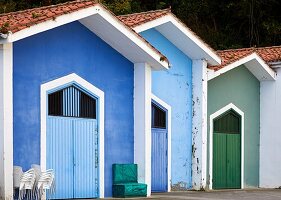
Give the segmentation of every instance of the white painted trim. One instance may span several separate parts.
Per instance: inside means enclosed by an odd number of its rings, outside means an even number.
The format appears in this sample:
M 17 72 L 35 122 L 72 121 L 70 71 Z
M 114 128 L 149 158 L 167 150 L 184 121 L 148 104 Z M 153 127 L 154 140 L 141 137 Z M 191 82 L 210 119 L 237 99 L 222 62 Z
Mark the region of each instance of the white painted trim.
M 192 110 L 192 167 L 192 185 L 193 189 L 197 190 L 201 190 L 206 188 L 207 171 L 207 118 L 208 120 L 207 111 L 208 92 L 207 69 L 207 62 L 204 60 L 192 60 L 192 99 L 193 103 Z
M 241 116 L 241 189 L 244 189 L 244 120 L 245 120 L 244 116 L 244 112 L 237 107 L 232 103 L 231 103 L 227 105 L 214 113 L 210 115 L 210 129 L 209 133 L 210 138 L 209 145 L 209 176 L 210 178 L 209 183 L 210 181 L 209 189 L 212 189 L 212 180 L 213 176 L 212 172 L 213 166 L 213 120 L 215 119 L 226 112 L 232 109 L 236 112 Z
M 146 52 L 152 57 L 161 65 L 164 66 L 161 68 L 165 69 L 169 69 L 169 62 L 167 61 L 161 61 L 161 57 L 164 56 L 155 49 L 138 34 L 136 33 L 130 28 L 124 25 L 119 19 L 114 16 L 106 9 L 100 6 L 96 6 L 99 7 L 100 7 L 100 12 L 97 14 L 99 14 L 105 19 L 113 26 L 125 35 L 130 39 L 142 49 Z M 153 67 L 155 66 L 150 66 Z
M 164 101 L 153 94 L 151 94 L 151 99 L 162 107 L 166 110 L 168 114 L 167 118 L 168 124 L 167 123 L 168 140 L 168 158 L 167 175 L 167 191 L 170 192 L 171 190 L 171 124 L 172 126 L 171 119 L 171 115 L 172 109 L 170 105 L 165 102 Z
M 0 39 L 0 43 L 14 42 L 19 40 L 42 32 L 64 25 L 75 21 L 82 20 L 81 24 L 85 18 L 95 15 L 98 15 L 105 19 L 110 25 L 116 28 L 116 32 L 120 33 L 124 35 L 136 45 L 148 56 L 153 64 L 152 66 L 161 69 L 169 69 L 169 62 L 166 60 L 162 60 L 163 55 L 155 49 L 148 43 L 138 34 L 136 33 L 130 28 L 126 26 L 110 12 L 106 8 L 99 4 L 98 4 L 91 7 L 83 9 L 56 17 L 54 20 L 50 20 L 34 25 L 30 27 L 17 32 L 9 34 L 8 39 Z M 115 48 L 117 45 L 117 43 L 111 43 L 112 47 Z M 130 52 L 130 48 L 127 53 L 129 56 Z M 134 62 L 133 59 L 129 61 Z M 124 56 L 129 59 L 125 54 Z M 111 35 L 114 37 L 114 34 Z
M 143 32 L 150 29 L 154 28 L 166 23 L 170 22 L 171 18 L 171 16 L 169 15 L 165 15 L 165 16 L 158 18 L 154 20 L 150 21 L 147 22 L 137 26 L 133 28 L 137 33 Z
M 49 20 L 41 23 L 36 24 L 28 28 L 26 28 L 18 32 L 9 34 L 8 38 L 7 39 L 8 42 L 14 42 L 33 35 L 61 26 L 78 20 L 92 15 L 97 14 L 99 10 L 96 6 L 95 6 L 83 9 L 70 13 L 59 16 L 54 19 Z M 0 39 L 0 43 L 2 42 Z
M 40 161 L 42 170 L 45 171 L 46 169 L 46 145 L 47 111 L 47 99 L 48 91 L 56 90 L 64 86 L 69 85 L 75 83 L 75 84 L 84 88 L 93 95 L 98 98 L 98 108 L 99 110 L 98 115 L 99 143 L 99 197 L 102 198 L 104 197 L 104 92 L 99 89 L 80 77 L 74 73 L 62 77 L 54 80 L 41 85 L 41 96 L 40 100 L 41 108 L 41 136 Z
M 134 28 L 135 31 L 139 33 L 149 29 L 157 27 L 169 22 L 170 22 L 178 29 L 183 33 L 184 33 L 186 37 L 190 38 L 195 44 L 210 56 L 214 65 L 217 64 L 221 64 L 221 59 L 216 53 L 213 49 L 212 49 L 202 40 L 193 32 L 188 28 L 187 28 L 185 24 L 179 20 L 176 16 L 171 13 L 164 16 L 148 22 L 135 27 Z M 207 59 L 205 58 L 200 58 L 203 59 Z
M 269 64 L 271 68 L 280 68 L 281 66 L 281 62 L 279 61 L 277 62 L 270 62 Z
M 0 199 L 13 199 L 13 43 L 8 43 L 6 44 L 0 45 L 0 178 Z
M 142 183 L 147 183 L 147 196 L 151 196 L 151 68 L 148 64 L 144 63 L 138 63 L 134 65 L 134 163 L 138 164 L 138 181 Z
M 255 60 L 258 64 L 258 66 L 256 66 L 257 67 L 251 70 L 259 70 L 259 68 L 258 67 L 262 68 L 264 72 L 264 76 L 266 76 L 269 78 L 267 79 L 263 79 L 259 77 L 257 77 L 260 81 L 267 80 L 275 80 L 276 78 L 276 74 L 265 62 L 258 54 L 254 53 L 253 53 L 249 55 L 232 63 L 217 71 L 210 70 L 208 74 L 208 80 L 211 80 L 233 69 L 242 65 L 244 65 L 248 68 L 247 63 L 248 63 Z

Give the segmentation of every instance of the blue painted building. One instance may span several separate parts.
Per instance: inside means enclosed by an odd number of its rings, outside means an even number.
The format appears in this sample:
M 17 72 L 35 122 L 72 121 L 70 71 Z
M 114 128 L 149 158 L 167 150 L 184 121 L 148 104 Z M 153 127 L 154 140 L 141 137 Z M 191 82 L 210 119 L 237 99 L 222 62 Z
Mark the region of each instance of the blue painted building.
M 153 45 L 168 57 L 171 65 L 171 69 L 162 73 L 156 71 L 152 73 L 152 93 L 164 101 L 172 107 L 172 117 L 171 122 L 172 126 L 171 145 L 172 146 L 171 153 L 172 151 L 171 163 L 172 187 L 192 188 L 191 171 L 192 160 L 191 155 L 192 136 L 191 132 L 192 128 L 192 60 L 187 56 L 172 43 L 154 28 L 141 32 L 141 35 L 149 41 Z
M 39 164 L 43 170 L 50 168 L 56 169 L 57 191 L 55 198 L 87 198 L 112 196 L 112 163 L 138 163 L 140 175 L 146 170 L 138 160 L 143 154 L 134 155 L 134 152 L 142 151 L 133 145 L 135 138 L 145 137 L 144 131 L 135 124 L 136 120 L 146 125 L 148 119 L 145 108 L 151 106 L 142 100 L 150 99 L 151 86 L 149 80 L 151 76 L 151 69 L 160 70 L 168 68 L 168 60 L 164 56 L 147 43 L 137 34 L 123 24 L 101 5 L 95 3 L 90 8 L 86 1 L 86 7 L 80 9 L 57 15 L 55 20 L 50 19 L 26 29 L 12 32 L 8 37 L 2 35 L 0 39 L 1 49 L 1 68 L 3 76 L 1 95 L 5 100 L 0 107 L 5 119 L 11 126 L 3 126 L 3 131 L 6 135 L 3 141 L 8 143 L 3 146 L 3 151 L 11 155 L 1 166 L 2 173 L 9 178 L 2 183 L 5 188 L 1 196 L 7 198 L 13 194 L 12 175 L 12 165 L 22 166 L 24 170 L 28 170 L 32 164 Z M 62 6 L 75 5 L 80 2 L 73 2 L 68 4 L 58 5 L 58 9 Z M 138 109 L 145 110 L 145 112 L 135 115 Z M 84 181 L 90 176 L 95 180 Z M 139 177 L 142 181 L 150 183 L 144 178 Z M 28 11 L 19 14 L 29 15 Z M 40 8 L 45 11 L 51 8 Z
M 220 59 L 213 50 L 172 14 L 170 9 L 159 10 L 139 13 L 129 15 L 119 16 L 122 21 L 128 25 L 133 27 L 135 31 L 139 33 L 150 43 L 166 55 L 170 62 L 171 69 L 167 71 L 152 72 L 152 93 L 163 103 L 168 104 L 171 108 L 170 119 L 167 114 L 168 126 L 164 127 L 168 130 L 168 152 L 166 157 L 162 158 L 168 160 L 167 165 L 168 172 L 163 168 L 163 172 L 157 179 L 161 180 L 164 177 L 168 176 L 168 187 L 161 190 L 164 191 L 177 190 L 202 189 L 202 182 L 206 182 L 205 175 L 206 171 L 205 160 L 204 156 L 207 152 L 204 146 L 206 143 L 199 133 L 206 132 L 204 125 L 207 116 L 205 111 L 207 88 L 207 65 L 216 65 L 220 63 Z M 153 144 L 156 142 L 152 141 L 152 148 L 154 151 Z M 159 167 L 152 167 L 158 171 Z M 156 116 L 152 116 L 153 121 Z M 163 165 L 163 163 L 158 163 L 158 165 Z M 164 106 L 161 110 L 165 110 Z M 152 170 L 152 174 L 156 173 Z
M 111 167 L 113 163 L 133 163 L 134 159 L 133 152 L 134 148 L 133 101 L 134 67 L 132 62 L 122 56 L 84 26 L 78 22 L 74 22 L 69 24 L 41 33 L 14 43 L 13 88 L 14 120 L 14 165 L 22 166 L 24 170 L 28 170 L 32 164 L 40 164 L 40 85 L 49 81 L 69 74 L 74 73 L 86 80 L 100 89 L 105 93 L 105 119 L 104 123 L 105 129 L 104 131 L 105 173 L 105 195 L 110 197 L 111 193 L 112 178 Z M 108 59 L 102 59 L 105 55 Z M 77 42 L 72 43 L 73 39 Z

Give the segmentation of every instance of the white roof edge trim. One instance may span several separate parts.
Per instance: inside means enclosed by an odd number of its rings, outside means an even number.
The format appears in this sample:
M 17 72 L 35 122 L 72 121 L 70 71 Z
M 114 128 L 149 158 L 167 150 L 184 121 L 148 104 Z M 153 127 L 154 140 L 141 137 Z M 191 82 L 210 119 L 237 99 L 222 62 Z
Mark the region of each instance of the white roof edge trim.
M 155 27 L 159 26 L 168 22 L 170 22 L 170 18 L 168 14 L 166 15 L 165 15 L 161 17 L 154 20 L 150 21 L 147 22 L 142 24 L 132 28 L 134 29 L 134 30 L 139 33 L 150 29 Z
M 103 6 L 97 5 L 97 6 L 101 8 L 100 12 L 97 14 L 99 14 L 113 26 L 125 35 L 131 40 L 138 46 L 143 50 L 148 53 L 151 57 L 166 69 L 169 69 L 169 63 L 166 61 L 160 61 L 162 56 L 161 53 L 157 52 L 157 50 L 152 47 L 148 42 L 144 41 L 146 39 L 142 39 L 141 36 L 136 35 L 139 33 L 134 33 L 134 32 L 131 28 L 127 26 L 121 21 L 110 13 L 111 12 L 107 10 L 102 7 Z M 115 21 L 113 22 L 110 21 Z
M 92 15 L 96 14 L 100 11 L 99 10 L 96 6 L 94 6 L 87 8 L 83 9 L 70 13 L 62 15 L 57 17 L 53 20 L 49 20 L 32 26 L 28 28 L 22 30 L 15 33 L 11 33 L 8 37 L 6 41 L 7 42 L 14 42 L 27 37 L 58 27 L 78 20 Z M 2 42 L 0 39 L 0 43 Z
M 200 39 L 195 34 L 177 20 L 180 20 L 178 19 L 172 14 L 168 14 L 164 16 L 148 22 L 140 25 L 133 28 L 137 33 L 142 32 L 149 29 L 159 26 L 168 22 L 170 22 L 175 26 L 189 38 L 204 51 L 211 57 L 212 57 L 215 62 L 217 62 L 217 64 L 221 64 L 221 59 L 215 52 L 215 51 L 210 48 Z
M 30 27 L 9 35 L 7 39 L 0 40 L 0 44 L 5 43 L 11 43 L 19 40 L 51 29 L 88 17 L 92 15 L 98 14 L 102 17 L 113 26 L 125 35 L 134 43 L 149 55 L 162 66 L 163 69 L 169 69 L 169 63 L 166 61 L 160 61 L 162 55 L 155 50 L 151 46 L 141 39 L 141 36 L 137 36 L 133 31 L 114 16 L 101 5 L 98 4 L 91 7 L 82 9 L 77 11 L 59 16 L 54 19 L 56 20 L 50 20 L 34 25 Z
M 277 61 L 279 62 L 270 62 L 270 66 L 273 68 L 280 68 L 281 66 L 281 61 Z
M 246 64 L 251 61 L 255 60 L 259 63 L 260 67 L 264 69 L 265 73 L 272 79 L 270 80 L 276 80 L 276 72 L 268 66 L 262 58 L 256 53 L 253 53 L 249 55 L 234 62 L 217 71 L 212 70 L 208 70 L 208 81 L 209 81 L 231 70 L 244 64 L 247 66 Z

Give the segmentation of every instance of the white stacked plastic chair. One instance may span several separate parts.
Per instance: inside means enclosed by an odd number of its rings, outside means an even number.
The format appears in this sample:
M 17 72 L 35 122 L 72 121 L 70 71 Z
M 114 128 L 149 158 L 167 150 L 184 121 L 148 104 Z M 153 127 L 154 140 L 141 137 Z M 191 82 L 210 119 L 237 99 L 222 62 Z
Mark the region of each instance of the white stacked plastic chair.
M 13 169 L 13 182 L 14 194 L 16 193 L 15 190 L 18 189 L 19 189 L 20 185 L 21 175 L 22 177 L 23 172 L 22 167 L 18 166 L 14 166 Z
M 40 196 L 42 196 L 45 192 L 49 198 L 50 197 L 54 194 L 55 190 L 55 182 L 54 171 L 51 169 L 50 169 L 45 172 L 42 172 L 37 185 L 39 192 Z
M 30 169 L 22 174 L 20 182 L 19 193 L 19 200 L 22 200 L 25 196 L 27 200 L 31 199 L 30 200 L 33 198 L 33 194 L 34 186 L 36 179 L 36 174 L 34 169 Z
M 40 192 L 37 187 L 39 179 L 40 179 L 41 173 L 41 169 L 39 165 L 33 164 L 31 166 L 34 171 L 36 176 L 32 192 L 32 199 L 39 199 L 40 195 Z
M 13 169 L 13 184 L 14 184 L 13 186 L 15 189 L 20 187 L 20 180 L 23 173 L 22 167 L 18 166 L 14 166 Z

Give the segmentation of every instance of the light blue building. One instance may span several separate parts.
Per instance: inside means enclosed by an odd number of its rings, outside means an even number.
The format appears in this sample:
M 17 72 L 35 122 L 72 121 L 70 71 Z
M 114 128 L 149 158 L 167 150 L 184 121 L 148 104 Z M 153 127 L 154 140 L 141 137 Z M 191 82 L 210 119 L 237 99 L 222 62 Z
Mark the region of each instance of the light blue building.
M 133 14 L 129 15 L 119 16 L 121 20 L 143 36 L 149 42 L 163 53 L 169 60 L 171 67 L 170 71 L 152 72 L 152 93 L 161 101 L 163 106 L 159 102 L 158 108 L 164 112 L 168 112 L 163 103 L 164 102 L 171 108 L 170 115 L 167 115 L 167 123 L 162 127 L 152 127 L 152 155 L 158 155 L 162 158 L 152 157 L 152 191 L 186 190 L 191 188 L 200 189 L 205 176 L 204 173 L 206 167 L 203 163 L 207 152 L 205 138 L 201 138 L 201 132 L 207 131 L 205 123 L 206 119 L 207 71 L 207 65 L 216 65 L 220 63 L 220 59 L 213 50 L 172 14 L 170 9 L 166 9 Z M 157 130 L 165 129 L 162 134 L 169 133 L 165 140 Z M 152 124 L 155 120 L 156 116 L 152 115 Z
M 139 167 L 139 181 L 148 183 L 148 196 L 150 192 L 150 180 L 145 171 L 150 158 L 146 157 L 150 145 L 147 141 L 146 129 L 150 130 L 151 96 L 151 70 L 167 70 L 169 64 L 167 59 L 140 36 L 121 22 L 104 7 L 89 0 L 81 2 L 76 1 L 51 7 L 46 7 L 15 13 L 0 16 L 0 20 L 9 23 L 10 34 L 1 34 L 0 41 L 0 89 L 0 128 L 1 157 L 0 176 L 5 178 L 0 181 L 1 193 L 0 199 L 11 199 L 13 194 L 13 165 L 21 166 L 24 170 L 28 170 L 32 164 L 39 164 L 43 170 L 51 168 L 55 170 L 57 187 L 55 198 L 88 198 L 112 196 L 112 163 L 137 163 Z M 33 11 L 40 13 L 40 17 L 34 17 Z M 17 21 L 21 17 L 28 21 Z

